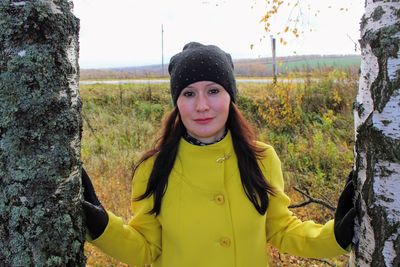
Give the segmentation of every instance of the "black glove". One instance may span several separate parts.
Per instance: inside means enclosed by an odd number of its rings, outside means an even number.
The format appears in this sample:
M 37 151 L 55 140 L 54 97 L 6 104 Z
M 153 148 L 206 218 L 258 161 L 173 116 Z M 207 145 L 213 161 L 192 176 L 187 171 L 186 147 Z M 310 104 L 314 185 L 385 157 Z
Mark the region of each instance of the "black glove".
M 91 181 L 90 178 L 82 166 L 82 181 L 84 200 L 82 203 L 83 209 L 86 219 L 86 225 L 89 231 L 89 233 L 92 239 L 98 238 L 104 231 L 108 223 L 108 217 L 107 213 L 98 199 Z
M 351 171 L 347 180 L 346 185 L 344 189 L 339 198 L 337 208 L 335 213 L 334 226 L 334 232 L 336 240 L 341 247 L 345 250 L 351 243 L 353 238 L 354 232 L 354 221 L 356 213 L 353 201 L 354 195 L 354 181 L 356 176 L 355 171 Z

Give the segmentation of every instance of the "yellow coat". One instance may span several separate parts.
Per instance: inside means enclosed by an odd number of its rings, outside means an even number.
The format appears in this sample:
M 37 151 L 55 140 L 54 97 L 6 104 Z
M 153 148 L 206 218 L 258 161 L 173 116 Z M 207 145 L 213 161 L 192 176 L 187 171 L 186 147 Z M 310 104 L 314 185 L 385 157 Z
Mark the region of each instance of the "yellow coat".
M 181 139 L 178 155 L 169 178 L 168 187 L 163 199 L 160 216 L 146 214 L 153 206 L 153 198 L 132 202 L 133 217 L 128 224 L 124 224 L 123 220 L 109 212 L 109 222 L 103 234 L 97 239 L 91 242 L 108 254 L 123 262 L 136 266 L 151 264 L 155 267 L 249 267 L 268 267 L 268 256 L 266 250 L 266 245 L 268 241 L 282 252 L 305 257 L 322 258 L 336 256 L 347 252 L 336 243 L 333 231 L 333 220 L 322 226 L 311 221 L 301 222 L 287 208 L 290 202 L 285 193 L 280 160 L 271 146 L 259 142 L 259 146 L 266 147 L 265 156 L 259 163 L 267 180 L 276 189 L 276 196 L 271 196 L 266 214 L 260 215 L 246 196 L 240 178 L 236 156 L 233 149 L 230 132 L 218 143 L 206 146 L 195 146 Z M 145 191 L 149 175 L 155 158 L 150 158 L 141 164 L 135 174 L 132 189 L 132 198 L 137 197 Z

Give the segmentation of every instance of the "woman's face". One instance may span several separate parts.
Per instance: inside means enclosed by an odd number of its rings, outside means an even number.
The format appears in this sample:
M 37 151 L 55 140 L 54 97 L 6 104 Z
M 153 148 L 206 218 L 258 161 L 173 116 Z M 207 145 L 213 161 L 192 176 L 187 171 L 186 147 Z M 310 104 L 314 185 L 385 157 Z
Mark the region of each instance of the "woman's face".
M 177 100 L 177 106 L 183 123 L 189 135 L 205 143 L 210 143 L 217 140 L 223 136 L 229 112 L 230 100 L 230 96 L 226 90 L 219 84 L 209 81 L 199 81 L 188 86 L 182 90 Z

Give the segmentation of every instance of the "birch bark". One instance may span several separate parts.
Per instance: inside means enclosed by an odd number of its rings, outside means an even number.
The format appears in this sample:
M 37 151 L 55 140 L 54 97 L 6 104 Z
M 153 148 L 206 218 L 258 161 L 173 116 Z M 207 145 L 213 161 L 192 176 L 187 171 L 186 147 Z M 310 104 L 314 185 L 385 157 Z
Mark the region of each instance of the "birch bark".
M 84 230 L 80 201 L 81 197 L 80 171 L 81 103 L 78 91 L 78 41 L 79 21 L 71 13 L 72 3 L 66 0 L 21 1 L 1 0 L 0 5 L 0 266 L 85 266 L 85 258 L 83 254 Z
M 400 1 L 388 1 L 366 0 L 365 5 L 365 14 L 361 21 L 361 41 L 362 57 L 359 89 L 354 109 L 356 136 L 355 154 L 356 170 L 358 174 L 357 191 L 359 195 L 356 202 L 359 212 L 357 216 L 353 251 L 350 261 L 350 266 L 400 266 L 400 49 Z

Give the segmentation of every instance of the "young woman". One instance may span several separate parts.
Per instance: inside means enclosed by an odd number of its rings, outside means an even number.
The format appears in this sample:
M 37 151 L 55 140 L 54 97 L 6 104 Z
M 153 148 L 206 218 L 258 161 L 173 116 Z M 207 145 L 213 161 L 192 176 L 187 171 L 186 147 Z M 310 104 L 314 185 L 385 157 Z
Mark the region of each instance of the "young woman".
M 150 265 L 164 267 L 196 266 L 207 267 L 263 267 L 268 266 L 267 241 L 283 252 L 305 257 L 322 258 L 345 254 L 353 236 L 354 210 L 352 199 L 354 192 L 352 182 L 348 183 L 340 198 L 334 220 L 322 225 L 310 221 L 302 222 L 288 210 L 289 200 L 285 193 L 280 161 L 272 146 L 256 141 L 251 128 L 236 106 L 236 87 L 231 56 L 219 48 L 193 42 L 186 45 L 183 50 L 172 58 L 169 65 L 172 99 L 175 107 L 166 119 L 161 137 L 155 147 L 144 155 L 135 171 L 132 188 L 132 218 L 127 225 L 118 217 L 103 208 L 96 195 L 89 178 L 84 170 L 82 174 L 85 200 L 83 204 L 91 242 L 106 253 L 123 262 L 136 266 Z

